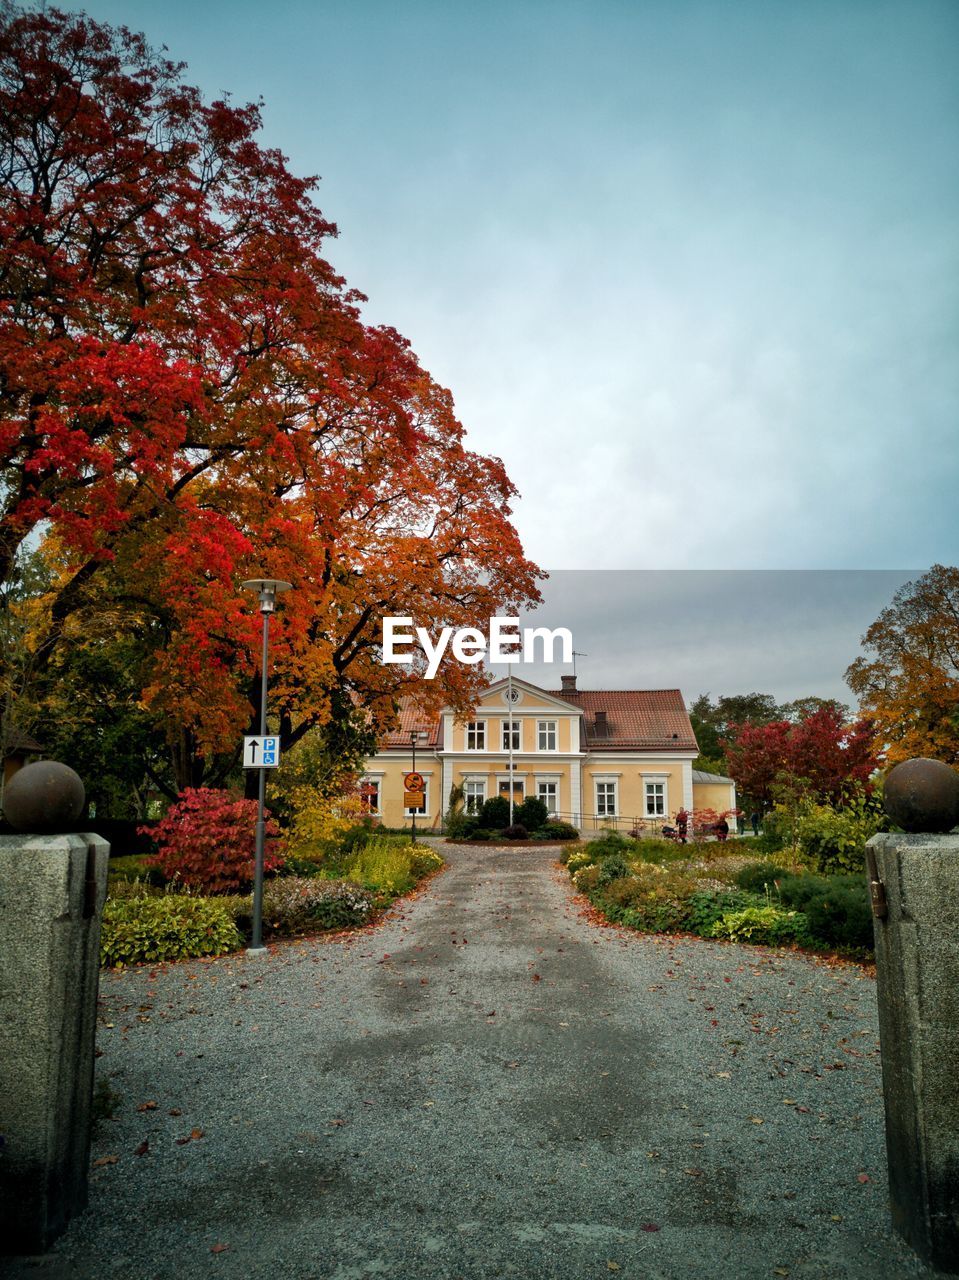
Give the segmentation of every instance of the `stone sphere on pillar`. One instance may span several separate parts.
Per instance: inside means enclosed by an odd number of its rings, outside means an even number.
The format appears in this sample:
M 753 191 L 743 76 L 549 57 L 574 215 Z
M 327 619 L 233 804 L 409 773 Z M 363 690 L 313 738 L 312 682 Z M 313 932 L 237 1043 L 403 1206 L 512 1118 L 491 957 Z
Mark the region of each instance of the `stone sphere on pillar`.
M 70 766 L 54 761 L 44 760 L 28 764 L 15 773 L 5 787 L 3 795 L 3 815 L 16 831 L 38 834 L 61 832 L 76 823 L 83 813 L 85 801 L 84 785 L 78 774 Z
M 896 765 L 886 777 L 883 792 L 884 808 L 889 817 L 907 833 L 946 833 L 959 825 L 959 773 L 944 762 L 928 758 L 915 758 Z

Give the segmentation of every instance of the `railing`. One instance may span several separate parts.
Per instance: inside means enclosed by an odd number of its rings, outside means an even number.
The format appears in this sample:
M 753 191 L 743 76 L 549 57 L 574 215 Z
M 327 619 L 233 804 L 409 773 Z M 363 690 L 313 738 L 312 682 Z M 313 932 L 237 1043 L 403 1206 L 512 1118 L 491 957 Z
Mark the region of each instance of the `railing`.
M 599 832 L 605 830 L 612 830 L 628 835 L 656 837 L 661 836 L 663 827 L 672 824 L 668 817 L 652 818 L 641 818 L 636 816 L 557 812 L 550 814 L 550 817 L 567 822 L 585 832 Z

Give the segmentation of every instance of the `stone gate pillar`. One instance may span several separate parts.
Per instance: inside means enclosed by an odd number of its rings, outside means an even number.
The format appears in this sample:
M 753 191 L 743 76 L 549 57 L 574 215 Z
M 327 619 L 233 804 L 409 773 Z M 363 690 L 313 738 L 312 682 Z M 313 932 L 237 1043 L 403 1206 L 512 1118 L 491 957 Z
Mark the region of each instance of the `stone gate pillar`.
M 92 1103 L 95 1023 L 98 983 L 100 919 L 106 892 L 108 844 L 96 835 L 0 835 L 0 1233 L 0 1254 L 31 1254 L 44 1250 L 86 1204 Z
M 922 1258 L 949 1274 L 959 1274 L 959 834 L 912 832 L 876 835 L 868 842 L 867 859 L 873 899 L 878 999 L 891 1211 L 894 1227 Z M 953 826 L 959 817 L 959 775 L 937 761 L 909 761 L 890 772 L 886 784 L 886 806 L 898 826 Z M 931 781 L 944 786 L 951 799 L 938 818 L 914 803 Z M 936 764 L 935 770 L 909 768 Z

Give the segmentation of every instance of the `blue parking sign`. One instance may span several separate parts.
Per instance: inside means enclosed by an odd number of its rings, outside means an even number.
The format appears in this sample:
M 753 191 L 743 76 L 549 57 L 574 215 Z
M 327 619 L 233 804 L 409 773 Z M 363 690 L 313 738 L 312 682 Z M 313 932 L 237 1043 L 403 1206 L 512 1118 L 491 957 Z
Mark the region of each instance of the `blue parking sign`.
M 279 766 L 280 750 L 279 736 L 244 736 L 243 764 L 245 768 L 275 768 Z

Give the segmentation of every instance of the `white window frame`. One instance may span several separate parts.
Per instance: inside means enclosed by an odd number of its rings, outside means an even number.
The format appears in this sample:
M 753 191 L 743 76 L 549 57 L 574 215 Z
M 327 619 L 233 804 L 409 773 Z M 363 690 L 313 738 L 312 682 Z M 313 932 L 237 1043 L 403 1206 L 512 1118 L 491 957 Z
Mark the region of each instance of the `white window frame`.
M 477 814 L 481 809 L 487 798 L 487 783 L 485 779 L 477 778 L 468 778 L 463 780 L 464 811 L 469 814 Z M 474 788 L 478 789 L 477 793 L 472 793 Z M 475 802 L 471 808 L 471 801 Z
M 558 723 L 556 719 L 537 720 L 537 750 L 546 753 L 555 753 L 558 749 Z M 552 746 L 542 744 L 544 736 L 548 740 L 552 737 Z
M 382 777 L 375 777 L 365 776 L 360 779 L 361 803 L 366 799 L 362 795 L 362 789 L 372 787 L 376 789 L 375 804 L 368 807 L 363 803 L 364 814 L 373 817 L 382 817 Z
M 419 818 L 426 818 L 430 813 L 430 791 L 431 783 L 429 777 L 424 777 L 424 808 L 421 810 L 414 810 L 409 808 L 404 805 L 404 815 L 408 818 L 416 817 Z
M 560 784 L 557 779 L 544 779 L 536 781 L 536 793 L 537 797 L 546 803 L 548 812 L 552 815 L 559 813 L 559 792 Z M 552 805 L 549 798 L 543 795 L 544 788 L 551 788 L 553 793 L 552 798 Z
M 486 751 L 487 733 L 487 719 L 478 719 L 466 722 L 465 733 L 465 751 Z M 474 738 L 474 745 L 470 745 L 470 737 L 472 731 Z M 482 743 L 478 746 L 475 741 L 478 737 Z
M 618 780 L 610 778 L 594 779 L 595 812 L 598 818 L 619 817 Z M 604 788 L 604 799 L 602 811 L 600 803 L 600 788 Z M 606 791 L 611 788 L 612 809 L 607 808 L 610 793 Z
M 666 818 L 669 812 L 668 805 L 668 781 L 667 777 L 657 778 L 643 778 L 643 793 L 644 817 L 653 819 Z M 654 804 L 650 804 L 651 800 L 661 800 L 661 809 Z M 660 788 L 661 795 L 657 795 L 655 788 Z
M 512 750 L 515 752 L 521 750 L 522 737 L 522 721 L 518 719 L 504 720 L 501 721 L 501 735 L 502 751 L 507 752 L 510 750 L 510 745 L 507 739 L 507 735 L 512 727 L 512 733 L 513 741 Z

